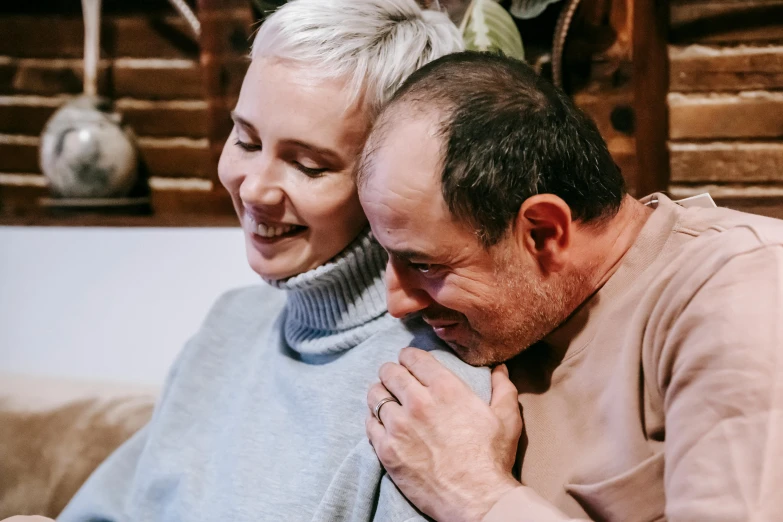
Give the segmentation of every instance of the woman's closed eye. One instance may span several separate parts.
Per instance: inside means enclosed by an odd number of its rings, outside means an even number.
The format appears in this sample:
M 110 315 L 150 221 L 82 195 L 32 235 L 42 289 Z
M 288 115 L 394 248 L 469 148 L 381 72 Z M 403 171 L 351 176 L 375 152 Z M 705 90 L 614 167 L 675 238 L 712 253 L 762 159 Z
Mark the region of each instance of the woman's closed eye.
M 235 144 L 245 151 L 250 152 L 256 152 L 262 150 L 262 146 L 260 144 L 256 144 L 245 142 L 236 137 Z
M 314 178 L 321 176 L 325 172 L 330 169 L 326 168 L 308 167 L 297 161 L 293 161 L 293 166 L 309 177 Z
M 319 176 L 328 170 L 328 168 L 314 167 L 309 167 L 297 161 L 291 161 L 291 164 L 297 169 L 309 177 L 315 178 Z M 247 152 L 258 152 L 262 150 L 262 145 L 246 142 L 238 138 L 236 138 L 234 142 L 236 146 Z

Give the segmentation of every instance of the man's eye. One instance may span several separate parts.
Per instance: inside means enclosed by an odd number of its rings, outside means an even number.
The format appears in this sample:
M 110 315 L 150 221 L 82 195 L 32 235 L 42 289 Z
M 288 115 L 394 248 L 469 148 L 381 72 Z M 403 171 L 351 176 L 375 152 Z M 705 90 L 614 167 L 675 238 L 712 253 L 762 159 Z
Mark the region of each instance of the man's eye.
M 244 150 L 250 152 L 259 151 L 262 149 L 261 145 L 257 145 L 244 142 L 236 138 L 235 143 L 235 144 Z
M 419 272 L 424 274 L 429 273 L 432 269 L 432 265 L 430 264 L 426 264 L 412 263 L 411 266 L 413 269 Z

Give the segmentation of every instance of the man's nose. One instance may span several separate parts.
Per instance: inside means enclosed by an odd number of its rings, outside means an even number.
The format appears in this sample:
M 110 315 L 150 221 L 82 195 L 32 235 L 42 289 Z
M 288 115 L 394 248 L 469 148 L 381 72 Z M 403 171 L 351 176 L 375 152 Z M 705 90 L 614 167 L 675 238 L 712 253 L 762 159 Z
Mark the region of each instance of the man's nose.
M 428 307 L 433 301 L 426 292 L 420 289 L 411 286 L 397 271 L 390 261 L 387 266 L 386 277 L 387 299 L 387 307 L 389 312 L 393 317 L 402 318 L 406 316 L 420 311 Z

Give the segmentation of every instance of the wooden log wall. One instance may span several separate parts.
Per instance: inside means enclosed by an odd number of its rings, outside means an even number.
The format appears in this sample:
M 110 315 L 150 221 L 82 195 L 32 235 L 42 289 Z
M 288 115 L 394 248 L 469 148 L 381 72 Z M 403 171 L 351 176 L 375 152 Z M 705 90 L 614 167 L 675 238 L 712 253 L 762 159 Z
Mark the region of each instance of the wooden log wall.
M 76 216 L 65 220 L 45 215 L 36 200 L 48 192 L 38 164 L 38 138 L 47 119 L 61 104 L 82 91 L 83 30 L 81 13 L 78 9 L 61 12 L 58 1 L 42 0 L 42 4 L 26 10 L 21 0 L 12 0 L 0 7 L 0 180 L 0 224 L 234 225 L 235 219 L 230 203 L 217 181 L 214 151 L 223 145 L 209 142 L 226 138 L 215 135 L 215 118 L 228 118 L 227 112 L 210 112 L 210 99 L 206 90 L 199 44 L 184 20 L 173 11 L 165 0 L 104 0 L 99 81 L 99 93 L 112 98 L 138 136 L 138 143 L 151 177 L 153 217 Z M 230 42 L 223 45 L 230 59 L 222 59 L 217 69 L 224 100 L 237 96 L 247 63 L 243 57 L 249 50 L 252 19 L 249 3 L 238 3 L 222 13 L 213 12 L 202 21 L 202 32 L 214 40 Z M 218 130 L 225 133 L 224 121 Z
M 783 0 L 670 0 L 670 17 L 669 140 L 671 175 L 670 191 L 676 196 L 687 196 L 708 190 L 719 203 L 736 208 L 783 218 Z
M 578 63 L 585 54 L 589 55 L 589 72 L 582 85 L 575 85 L 572 93 L 575 103 L 595 121 L 615 161 L 620 168 L 632 194 L 638 195 L 640 186 L 636 139 L 637 129 L 634 102 L 634 82 L 632 61 L 633 19 L 634 0 L 583 0 L 579 10 L 567 43 L 566 52 L 567 57 L 566 68 L 579 68 Z

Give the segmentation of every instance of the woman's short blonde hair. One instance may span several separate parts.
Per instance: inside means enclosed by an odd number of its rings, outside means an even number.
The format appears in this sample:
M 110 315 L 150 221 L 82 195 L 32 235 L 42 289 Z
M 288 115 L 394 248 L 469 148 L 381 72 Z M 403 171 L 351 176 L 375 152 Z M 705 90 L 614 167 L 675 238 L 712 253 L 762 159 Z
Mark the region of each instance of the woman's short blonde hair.
M 464 45 L 458 30 L 444 12 L 423 9 L 413 0 L 291 0 L 269 16 L 260 27 L 253 43 L 251 54 L 252 59 L 263 57 L 290 61 L 306 68 L 308 73 L 325 78 L 345 78 L 352 92 L 352 101 L 360 99 L 375 113 L 390 97 L 409 75 L 425 64 L 441 56 L 462 50 Z

